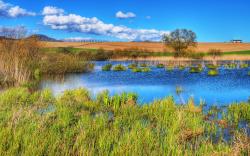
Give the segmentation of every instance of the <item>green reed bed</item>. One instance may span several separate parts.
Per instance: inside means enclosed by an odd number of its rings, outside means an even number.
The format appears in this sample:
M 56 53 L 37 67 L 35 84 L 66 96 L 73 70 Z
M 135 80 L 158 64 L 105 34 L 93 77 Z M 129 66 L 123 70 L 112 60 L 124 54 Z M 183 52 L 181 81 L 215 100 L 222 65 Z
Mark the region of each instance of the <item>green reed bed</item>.
M 102 67 L 102 71 L 110 71 L 111 70 L 113 65 L 111 64 L 107 64 Z
M 218 69 L 214 68 L 216 69 L 210 69 L 208 72 L 208 76 L 215 76 L 219 75 L 219 73 Z
M 96 98 L 92 98 L 89 92 L 85 89 L 78 89 L 65 92 L 61 95 L 55 98 L 49 90 L 31 93 L 26 88 L 14 88 L 0 93 L 0 155 L 146 155 L 214 155 L 249 154 L 249 143 L 246 136 L 236 129 L 235 132 L 235 138 L 230 143 L 220 140 L 214 143 L 210 136 L 216 132 L 216 122 L 207 121 L 201 107 L 195 105 L 192 99 L 185 105 L 176 105 L 172 97 L 158 100 L 146 105 L 138 105 L 137 100 L 137 95 L 132 93 L 123 93 L 119 95 L 110 96 L 109 92 L 105 91 L 99 94 Z M 236 117 L 231 121 L 249 119 L 249 104 L 244 104 L 244 107 L 233 104 L 229 107 L 229 113 Z M 46 110 L 42 114 L 40 110 Z
M 192 73 L 201 73 L 203 70 L 204 69 L 200 66 L 196 66 L 198 67 L 190 67 L 189 72 Z
M 157 64 L 156 67 L 159 68 L 164 68 L 166 66 L 163 64 Z
M 138 67 L 138 64 L 136 64 L 132 63 L 134 64 L 129 64 L 128 67 L 129 69 L 133 69 Z
M 128 69 L 124 66 L 125 65 L 120 64 L 116 65 L 113 67 L 114 72 L 115 71 L 124 71 Z

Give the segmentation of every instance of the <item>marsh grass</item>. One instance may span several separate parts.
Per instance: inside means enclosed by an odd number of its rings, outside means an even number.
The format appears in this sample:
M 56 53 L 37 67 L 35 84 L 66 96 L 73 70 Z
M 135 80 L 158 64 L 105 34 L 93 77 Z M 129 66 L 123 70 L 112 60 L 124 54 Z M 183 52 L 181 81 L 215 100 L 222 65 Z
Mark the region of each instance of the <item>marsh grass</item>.
M 111 64 L 107 64 L 102 67 L 102 71 L 110 71 L 111 70 L 113 65 Z
M 217 76 L 219 73 L 217 69 L 216 68 L 214 69 L 210 69 L 208 72 L 208 76 Z
M 204 70 L 203 69 L 201 66 L 195 67 L 197 66 L 193 67 L 190 67 L 189 72 L 192 73 L 200 73 Z
M 125 71 L 126 69 L 126 67 L 124 65 L 120 64 L 116 65 L 113 67 L 114 72 L 115 71 Z
M 227 143 L 222 140 L 220 140 L 215 143 L 211 140 L 211 135 L 216 133 L 215 123 L 211 123 L 205 120 L 200 106 L 196 106 L 192 99 L 185 105 L 176 105 L 173 98 L 169 97 L 161 100 L 157 100 L 147 105 L 139 105 L 137 101 L 137 95 L 132 93 L 123 93 L 118 95 L 110 96 L 108 91 L 101 92 L 96 98 L 92 98 L 90 92 L 85 89 L 79 89 L 66 91 L 58 97 L 54 97 L 49 90 L 31 93 L 25 88 L 13 88 L 0 93 L 0 155 L 145 155 L 146 152 L 149 155 L 229 155 L 234 153 L 237 146 L 237 151 L 248 154 L 249 146 L 240 146 L 240 143 L 247 143 L 246 136 L 236 129 L 235 131 L 240 134 L 231 143 Z M 249 118 L 249 104 L 244 104 L 238 105 L 232 104 L 229 109 L 229 116 L 225 115 L 229 120 L 236 121 L 247 119 Z M 51 111 L 46 111 L 41 114 L 42 109 Z

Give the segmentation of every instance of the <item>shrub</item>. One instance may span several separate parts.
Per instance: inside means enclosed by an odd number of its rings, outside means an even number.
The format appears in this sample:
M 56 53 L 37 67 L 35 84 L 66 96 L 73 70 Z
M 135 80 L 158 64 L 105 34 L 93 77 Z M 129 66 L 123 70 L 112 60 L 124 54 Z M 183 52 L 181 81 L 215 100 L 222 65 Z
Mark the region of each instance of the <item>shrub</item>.
M 142 69 L 140 68 L 134 68 L 133 67 L 132 72 L 142 72 Z

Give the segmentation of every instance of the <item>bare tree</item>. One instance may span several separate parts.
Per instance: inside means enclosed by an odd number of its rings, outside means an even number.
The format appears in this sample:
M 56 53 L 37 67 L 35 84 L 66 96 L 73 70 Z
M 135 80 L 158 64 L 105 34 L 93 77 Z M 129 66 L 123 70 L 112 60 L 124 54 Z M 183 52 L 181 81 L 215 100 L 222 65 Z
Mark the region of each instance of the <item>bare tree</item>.
M 165 35 L 163 36 L 163 40 L 167 47 L 168 46 L 175 50 L 175 56 L 182 56 L 184 55 L 186 50 L 190 47 L 195 47 L 197 43 L 196 42 L 196 35 L 193 31 L 185 29 L 178 29 L 174 31 L 167 35 Z

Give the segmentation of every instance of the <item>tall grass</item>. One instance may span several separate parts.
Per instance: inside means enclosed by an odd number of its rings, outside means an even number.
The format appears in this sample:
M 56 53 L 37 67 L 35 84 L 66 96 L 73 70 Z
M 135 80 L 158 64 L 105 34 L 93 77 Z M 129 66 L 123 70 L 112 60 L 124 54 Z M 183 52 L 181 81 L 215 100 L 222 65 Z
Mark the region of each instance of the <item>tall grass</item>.
M 235 130 L 239 135 L 230 144 L 220 140 L 215 143 L 210 136 L 216 132 L 213 122 L 206 121 L 200 107 L 194 105 L 193 100 L 190 100 L 187 105 L 177 106 L 171 96 L 162 100 L 158 100 L 146 105 L 139 105 L 137 102 L 137 96 L 132 93 L 123 93 L 119 95 L 110 96 L 107 91 L 100 93 L 96 98 L 92 98 L 89 92 L 85 89 L 79 89 L 67 91 L 58 97 L 54 97 L 51 92 L 47 90 L 39 92 L 31 93 L 26 88 L 14 88 L 0 93 L 0 155 L 228 155 L 233 154 L 236 150 L 249 155 L 249 146 L 247 146 L 247 137 L 239 131 Z M 239 115 L 237 120 L 248 118 L 250 111 L 244 111 L 244 116 Z M 237 111 L 239 109 L 243 111 L 240 107 L 232 105 L 230 109 Z M 229 114 L 240 114 L 235 112 Z M 245 104 L 247 108 L 250 104 Z M 41 110 L 45 110 L 41 115 Z M 241 143 L 245 143 L 243 147 Z M 232 108 L 237 107 L 237 109 Z

